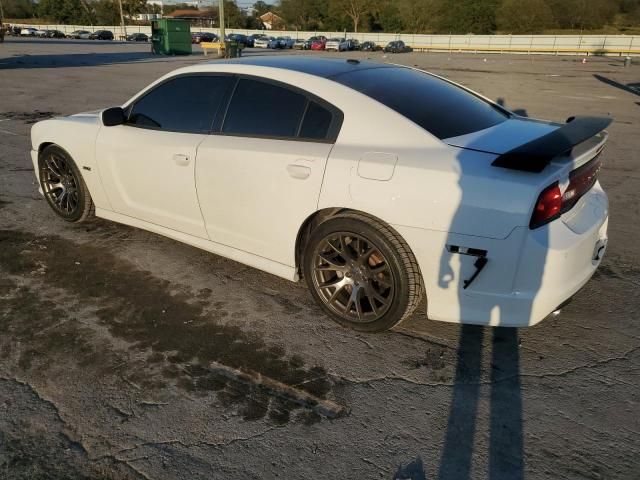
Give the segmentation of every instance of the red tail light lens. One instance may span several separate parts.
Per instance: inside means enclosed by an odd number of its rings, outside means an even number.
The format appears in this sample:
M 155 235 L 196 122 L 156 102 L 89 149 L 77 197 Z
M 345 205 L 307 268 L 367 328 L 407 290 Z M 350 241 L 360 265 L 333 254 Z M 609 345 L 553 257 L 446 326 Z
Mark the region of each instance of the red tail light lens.
M 590 190 L 597 180 L 598 174 L 602 165 L 601 160 L 596 156 L 593 160 L 571 172 L 569 176 L 569 184 L 562 197 L 562 207 L 561 214 L 571 209 L 586 192 Z
M 555 183 L 546 188 L 539 196 L 534 209 L 530 224 L 531 229 L 537 228 L 559 217 L 561 213 L 562 205 L 562 194 L 560 190 L 558 182 Z
M 599 155 L 584 165 L 572 171 L 569 176 L 569 183 L 564 193 L 560 192 L 558 181 L 545 189 L 538 198 L 530 223 L 530 228 L 533 229 L 550 222 L 571 209 L 578 201 L 581 197 L 591 189 L 597 180 L 598 174 L 601 168 L 601 162 Z

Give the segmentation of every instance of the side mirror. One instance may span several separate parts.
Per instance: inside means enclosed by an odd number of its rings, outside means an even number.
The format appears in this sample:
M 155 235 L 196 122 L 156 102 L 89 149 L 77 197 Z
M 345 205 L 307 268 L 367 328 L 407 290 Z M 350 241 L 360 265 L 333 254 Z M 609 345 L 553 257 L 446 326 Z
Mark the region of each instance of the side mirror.
M 121 107 L 114 107 L 106 109 L 102 113 L 102 121 L 104 126 L 114 126 L 123 124 L 126 120 L 126 117 L 124 111 Z

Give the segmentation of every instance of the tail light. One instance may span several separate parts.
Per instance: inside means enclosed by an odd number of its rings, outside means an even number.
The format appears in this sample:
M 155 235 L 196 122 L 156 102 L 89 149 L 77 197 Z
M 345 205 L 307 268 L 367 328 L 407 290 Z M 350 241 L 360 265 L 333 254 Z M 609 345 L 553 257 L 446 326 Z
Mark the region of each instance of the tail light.
M 585 193 L 587 193 L 596 182 L 601 166 L 601 161 L 597 156 L 586 164 L 572 171 L 569 176 L 569 183 L 563 194 L 560 190 L 558 182 L 554 183 L 545 189 L 539 196 L 534 209 L 530 223 L 530 228 L 534 229 L 539 227 L 552 221 L 571 209 Z
M 534 209 L 529 228 L 534 229 L 552 221 L 560 216 L 562 207 L 562 194 L 560 190 L 558 182 L 555 183 L 546 188 L 539 196 Z
M 562 209 L 561 214 L 571 209 L 584 194 L 590 190 L 597 180 L 598 174 L 602 165 L 601 160 L 597 157 L 586 164 L 571 172 L 569 176 L 569 184 L 562 197 Z

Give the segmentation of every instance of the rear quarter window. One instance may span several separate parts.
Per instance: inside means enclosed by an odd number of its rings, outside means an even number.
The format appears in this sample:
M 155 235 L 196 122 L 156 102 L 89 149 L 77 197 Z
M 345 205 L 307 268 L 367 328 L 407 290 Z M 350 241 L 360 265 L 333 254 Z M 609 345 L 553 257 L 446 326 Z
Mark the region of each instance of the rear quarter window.
M 399 67 L 395 68 L 374 68 L 359 70 L 333 76 L 332 80 L 354 89 L 378 101 L 409 119 L 440 139 L 449 138 L 470 133 L 494 126 L 506 120 L 508 115 L 488 102 L 469 92 L 440 78 L 413 69 Z
M 303 95 L 273 84 L 249 79 L 240 79 L 229 105 L 222 130 L 224 133 L 257 136 L 280 137 L 295 137 L 306 106 L 306 99 Z

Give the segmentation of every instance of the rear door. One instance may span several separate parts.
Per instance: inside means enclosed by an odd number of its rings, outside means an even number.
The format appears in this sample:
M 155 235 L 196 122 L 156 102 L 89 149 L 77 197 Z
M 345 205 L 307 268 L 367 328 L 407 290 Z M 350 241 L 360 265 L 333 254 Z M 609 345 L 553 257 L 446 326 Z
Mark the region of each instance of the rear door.
M 111 205 L 115 212 L 178 231 L 203 238 L 208 238 L 197 198 L 195 182 L 195 164 L 197 148 L 211 130 L 215 115 L 223 102 L 234 77 L 199 74 L 175 77 L 157 86 L 134 102 L 129 110 L 127 122 L 122 125 L 100 128 L 96 144 L 96 153 L 100 174 Z
M 316 210 L 326 162 L 342 121 L 342 113 L 324 102 L 292 87 L 252 77 L 240 77 L 217 133 L 207 137 L 199 147 L 196 170 L 197 191 L 208 234 L 212 240 L 290 266 L 294 266 L 294 252 L 297 233 L 304 220 Z

